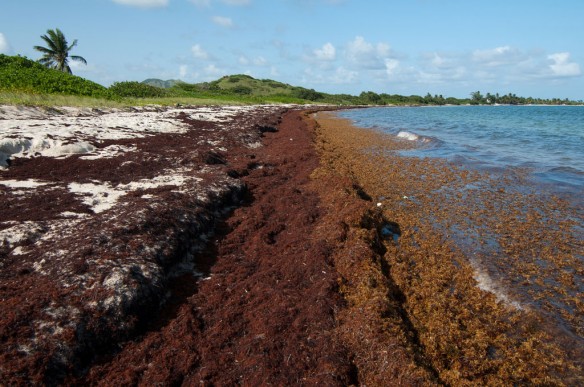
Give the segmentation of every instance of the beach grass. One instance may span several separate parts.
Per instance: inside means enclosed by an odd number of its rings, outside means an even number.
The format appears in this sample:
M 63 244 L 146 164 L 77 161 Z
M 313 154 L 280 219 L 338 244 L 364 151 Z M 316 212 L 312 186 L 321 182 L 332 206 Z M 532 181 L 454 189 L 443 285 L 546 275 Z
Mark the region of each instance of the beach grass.
M 122 107 L 126 105 L 121 102 L 109 99 L 70 95 L 44 94 L 31 93 L 20 91 L 0 91 L 0 104 L 9 105 L 40 106 L 63 106 L 86 107 Z
M 220 96 L 182 97 L 135 98 L 121 98 L 111 99 L 82 96 L 53 94 L 42 94 L 19 91 L 0 91 L 0 104 L 11 105 L 38 106 L 62 106 L 85 107 L 112 108 L 121 108 L 133 106 L 145 106 L 149 105 L 170 106 L 178 106 L 182 105 L 191 106 L 200 106 L 211 105 L 215 106 L 228 105 L 276 104 L 304 104 L 306 101 L 280 96 L 258 97 L 248 96 Z

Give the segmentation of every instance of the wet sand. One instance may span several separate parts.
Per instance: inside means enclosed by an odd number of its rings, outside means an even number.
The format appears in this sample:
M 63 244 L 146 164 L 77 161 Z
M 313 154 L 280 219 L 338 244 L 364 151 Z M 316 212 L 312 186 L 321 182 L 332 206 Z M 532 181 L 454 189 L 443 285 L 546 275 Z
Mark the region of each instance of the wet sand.
M 257 109 L 215 122 L 187 109 L 172 115 L 187 131 L 153 134 L 145 138 L 109 140 L 99 146 L 128 152 L 97 160 L 36 158 L 15 160 L 0 177 L 13 185 L 3 187 L 2 231 L 21 223 L 34 226 L 24 241 L 3 246 L 0 277 L 2 345 L 0 379 L 9 384 L 33 383 L 95 385 L 177 384 L 230 385 L 302 384 L 351 385 L 579 384 L 584 380 L 579 355 L 582 346 L 552 335 L 544 317 L 492 284 L 481 283 L 476 266 L 452 242 L 450 237 L 437 232 L 435 225 L 458 217 L 435 192 L 449 184 L 475 184 L 484 177 L 444 164 L 388 156 L 387 152 L 403 146 L 375 132 L 356 128 L 322 110 L 315 114 L 299 107 Z M 98 181 L 125 190 L 118 203 L 98 212 L 87 203 L 88 194 L 65 189 L 75 183 L 89 184 Z M 65 233 L 55 234 L 51 223 L 73 217 L 81 220 Z M 23 189 L 14 181 L 38 182 L 52 176 L 50 185 Z M 144 179 L 165 182 L 155 187 L 131 185 Z M 565 320 L 577 327 L 582 310 Z M 583 307 L 575 294 L 573 308 Z M 159 177 L 181 175 L 170 182 Z M 522 240 L 510 233 L 510 241 Z

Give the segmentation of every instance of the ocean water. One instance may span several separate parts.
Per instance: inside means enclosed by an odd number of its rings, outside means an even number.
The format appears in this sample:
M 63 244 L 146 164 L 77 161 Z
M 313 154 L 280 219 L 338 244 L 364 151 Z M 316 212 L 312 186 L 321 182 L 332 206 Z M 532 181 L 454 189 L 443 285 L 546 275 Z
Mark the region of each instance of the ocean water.
M 495 169 L 514 167 L 524 168 L 529 171 L 535 181 L 552 184 L 556 188 L 574 192 L 584 192 L 584 106 L 447 106 L 443 107 L 397 107 L 362 109 L 346 111 L 339 115 L 353 120 L 357 126 L 377 129 L 416 143 L 417 148 L 407 154 L 423 157 L 437 157 L 482 168 Z
M 425 232 L 444 235 L 444 243 L 452 243 L 473 269 L 477 287 L 496 295 L 497 299 L 512 308 L 537 313 L 548 327 L 553 336 L 563 337 L 563 346 L 572 345 L 584 357 L 584 106 L 446 106 L 442 107 L 390 107 L 347 110 L 339 113 L 340 117 L 349 119 L 358 127 L 370 128 L 390 135 L 399 146 L 387 151 L 388 176 L 378 176 L 384 191 L 383 196 L 394 198 L 384 203 L 390 214 L 405 222 L 404 218 L 415 218 L 413 222 L 406 220 L 415 237 L 418 229 L 432 230 Z

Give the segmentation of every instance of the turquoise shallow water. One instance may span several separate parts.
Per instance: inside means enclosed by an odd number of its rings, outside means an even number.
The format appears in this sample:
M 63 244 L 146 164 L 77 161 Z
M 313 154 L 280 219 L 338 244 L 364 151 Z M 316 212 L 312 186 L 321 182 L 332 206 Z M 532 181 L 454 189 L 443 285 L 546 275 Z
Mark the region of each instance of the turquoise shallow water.
M 584 106 L 445 106 L 441 107 L 389 107 L 351 110 L 340 113 L 341 117 L 351 119 L 357 126 L 378 129 L 416 144 L 418 149 L 406 153 L 420 157 L 438 157 L 480 168 L 495 169 L 514 167 L 527 168 L 535 182 L 550 183 L 558 188 L 576 193 L 584 190 Z

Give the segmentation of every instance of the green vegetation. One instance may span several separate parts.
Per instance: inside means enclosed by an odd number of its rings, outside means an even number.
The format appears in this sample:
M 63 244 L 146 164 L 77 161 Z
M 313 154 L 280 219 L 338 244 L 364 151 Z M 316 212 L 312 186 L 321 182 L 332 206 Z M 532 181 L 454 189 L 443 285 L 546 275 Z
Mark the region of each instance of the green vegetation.
M 77 40 L 73 40 L 73 44 L 69 45 L 63 33 L 57 28 L 55 30 L 47 29 L 47 35 L 42 35 L 41 38 L 46 42 L 48 47 L 38 46 L 34 46 L 35 49 L 43 53 L 43 57 L 38 62 L 50 68 L 71 74 L 72 72 L 68 64 L 69 58 L 87 65 L 87 61 L 83 57 L 74 55 L 69 56 L 69 53 L 73 47 L 77 45 Z
M 41 64 L 23 57 L 17 56 L 8 56 L 0 54 L 0 91 L 5 92 L 21 92 L 33 94 L 47 94 L 85 96 L 100 98 L 111 98 L 112 96 L 107 88 L 91 81 L 57 70 L 47 68 Z
M 582 101 L 572 101 L 568 99 L 561 99 L 557 98 L 549 99 L 545 99 L 529 97 L 520 97 L 512 93 L 500 96 L 499 93 L 494 94 L 488 93 L 483 96 L 479 90 L 470 94 L 471 97 L 470 104 L 485 104 L 489 105 L 496 104 L 505 104 L 516 105 L 535 104 L 558 105 L 571 105 L 582 104 Z
M 112 85 L 109 89 L 112 93 L 120 97 L 145 98 L 151 98 L 164 97 L 169 94 L 165 89 L 153 86 L 143 83 L 132 81 L 128 81 L 124 82 L 117 82 Z
M 573 101 L 556 99 L 550 100 L 517 97 L 513 94 L 501 96 L 488 93 L 485 97 L 479 92 L 473 92 L 467 100 L 428 94 L 424 97 L 416 95 L 406 96 L 366 91 L 357 96 L 346 94 L 329 94 L 268 79 L 258 79 L 242 74 L 226 76 L 214 81 L 192 84 L 174 80 L 165 81 L 156 79 L 149 79 L 143 82 L 127 81 L 117 82 L 108 88 L 77 76 L 46 67 L 39 63 L 20 56 L 9 56 L 0 54 L 0 103 L 54 105 L 97 106 L 168 105 L 184 104 L 191 105 L 212 104 L 216 105 L 235 104 L 256 104 L 275 103 L 300 104 L 369 105 L 432 105 L 491 104 L 495 103 L 506 104 L 577 104 Z

